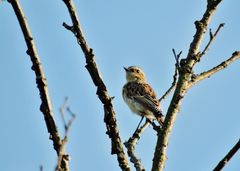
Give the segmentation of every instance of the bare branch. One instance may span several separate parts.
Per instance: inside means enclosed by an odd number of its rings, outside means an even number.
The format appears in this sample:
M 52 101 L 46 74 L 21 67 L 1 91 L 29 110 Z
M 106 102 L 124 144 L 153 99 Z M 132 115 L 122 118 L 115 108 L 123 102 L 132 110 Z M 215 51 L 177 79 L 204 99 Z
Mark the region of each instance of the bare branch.
M 194 36 L 194 38 L 191 44 L 190 45 L 189 51 L 187 57 L 187 61 L 188 65 L 185 65 L 190 67 L 189 69 L 191 69 L 198 61 L 199 63 L 199 54 L 200 54 L 199 50 L 203 39 L 205 35 L 207 29 L 212 17 L 214 14 L 217 8 L 217 7 L 222 0 L 208 0 L 207 7 L 207 8 L 201 20 L 199 21 L 195 21 L 196 32 Z M 185 68 L 187 69 L 189 68 Z
M 52 108 L 50 98 L 48 92 L 47 82 L 44 73 L 36 47 L 28 24 L 25 16 L 18 0 L 9 0 L 7 1 L 11 4 L 16 15 L 22 31 L 24 36 L 27 47 L 28 48 L 26 52 L 30 57 L 32 64 L 32 65 L 31 69 L 35 72 L 36 80 L 37 87 L 38 87 L 41 100 L 40 111 L 43 113 L 45 121 L 48 131 L 50 134 L 50 138 L 53 142 L 54 149 L 56 150 L 58 156 L 60 153 L 60 151 L 62 144 L 53 116 Z M 68 165 L 68 160 L 62 160 L 61 162 L 61 166 Z M 66 168 L 60 168 L 63 170 L 69 170 Z M 67 154 L 63 153 L 65 154 L 63 155 L 69 155 Z
M 193 70 L 194 65 L 198 62 L 197 55 L 199 54 L 199 50 L 206 31 L 212 17 L 217 7 L 221 0 L 208 0 L 207 8 L 201 20 L 195 22 L 196 30 L 196 34 L 195 32 L 194 38 L 190 46 L 186 59 L 183 59 L 180 61 L 179 76 L 173 96 L 168 109 L 162 129 L 158 136 L 157 143 L 155 149 L 154 157 L 153 158 L 152 171 L 162 171 L 164 168 L 167 159 L 166 154 L 167 147 L 171 131 L 175 122 L 182 100 L 188 89 L 188 83 L 191 77 Z
M 61 115 L 62 121 L 64 125 L 65 133 L 67 128 L 67 123 L 66 123 L 64 115 L 66 107 L 68 100 L 68 99 L 69 98 L 65 97 L 63 105 L 61 106 L 59 110 Z
M 63 23 L 62 25 L 68 30 L 72 32 L 74 33 L 72 34 L 76 34 L 75 30 L 73 26 L 70 26 L 64 22 Z
M 178 75 L 178 71 L 180 66 L 179 65 L 179 61 L 182 51 L 177 55 L 175 51 L 175 49 L 172 49 L 176 62 L 175 65 L 175 71 L 173 77 L 173 81 L 170 87 L 165 93 L 159 100 L 159 102 L 160 102 L 166 98 L 174 89 L 176 86 Z
M 236 153 L 240 148 L 240 138 L 238 141 L 227 154 L 218 164 L 213 170 L 214 171 L 221 171 L 224 167 L 231 159 Z
M 177 55 L 175 50 L 173 47 L 172 52 L 173 52 L 176 63 L 175 65 L 177 69 L 178 68 L 180 67 L 179 64 L 179 60 L 182 53 L 182 51 L 180 51 Z
M 221 70 L 225 68 L 236 60 L 240 58 L 240 51 L 237 51 L 233 53 L 231 57 L 229 57 L 229 58 L 218 65 L 209 70 L 204 72 L 200 74 L 195 76 L 196 77 L 192 77 L 191 82 L 189 84 L 189 88 L 198 82 L 206 78 L 208 78 L 212 75 Z
M 76 114 L 71 111 L 70 107 L 67 107 L 67 110 L 68 112 L 71 117 L 71 118 L 68 123 L 66 129 L 67 127 L 65 135 L 67 135 L 71 126 L 72 126 L 72 124 L 74 121 L 76 117 Z
M 69 155 L 65 153 L 65 149 L 67 141 L 67 136 L 65 135 L 63 139 L 62 141 L 61 139 L 61 146 L 59 150 L 58 160 L 57 165 L 55 169 L 55 171 L 69 171 L 69 163 L 68 161 L 70 160 L 70 156 Z
M 209 49 L 210 46 L 215 39 L 217 35 L 220 30 L 220 29 L 226 24 L 223 23 L 219 24 L 219 25 L 217 29 L 213 35 L 211 30 L 210 28 L 209 34 L 210 38 L 208 43 L 204 49 L 199 55 L 199 61 L 204 54 L 205 56 L 205 54 Z
M 69 160 L 69 155 L 66 155 L 65 153 L 65 149 L 68 139 L 68 133 L 72 124 L 76 117 L 76 114 L 73 113 L 67 105 L 68 98 L 66 97 L 63 104 L 60 109 L 60 114 L 61 114 L 64 125 L 65 130 L 65 134 L 63 139 L 61 140 L 62 142 L 60 150 L 59 149 L 58 162 L 55 171 L 62 171 L 61 167 L 62 168 L 67 168 L 68 171 L 69 169 L 69 165 L 61 166 L 62 164 L 61 160 Z M 67 108 L 68 113 L 71 117 L 67 124 L 65 117 L 65 111 Z
M 76 38 L 79 45 L 80 45 L 83 52 L 85 56 L 86 62 L 86 67 L 94 83 L 97 88 L 97 94 L 101 102 L 103 103 L 105 116 L 104 117 L 104 121 L 106 124 L 107 129 L 107 133 L 112 143 L 112 154 L 117 154 L 118 161 L 120 166 L 122 170 L 126 171 L 130 170 L 130 167 L 128 163 L 127 157 L 124 151 L 122 142 L 120 137 L 116 119 L 116 115 L 114 111 L 112 103 L 112 99 L 108 94 L 107 88 L 106 87 L 103 81 L 97 66 L 97 64 L 94 57 L 93 50 L 88 46 L 83 34 L 82 30 L 80 26 L 80 22 L 77 16 L 77 14 L 75 6 L 72 0 L 63 0 L 63 1 L 67 7 L 73 24 L 72 28 L 70 27 L 66 27 L 67 25 L 66 23 L 64 24 L 65 28 L 70 29 L 74 34 Z
M 136 130 L 132 136 L 132 137 L 128 138 L 130 139 L 124 143 L 124 144 L 128 151 L 127 150 L 128 154 L 129 158 L 130 156 L 130 161 L 134 164 L 134 168 L 135 167 L 137 171 L 145 171 L 144 167 L 141 163 L 141 160 L 137 158 L 135 154 L 134 155 L 135 151 L 135 147 L 137 143 L 137 142 L 140 138 L 140 137 L 144 130 L 148 127 L 150 123 L 147 121 L 146 121 L 143 126 L 142 126 L 138 129 Z

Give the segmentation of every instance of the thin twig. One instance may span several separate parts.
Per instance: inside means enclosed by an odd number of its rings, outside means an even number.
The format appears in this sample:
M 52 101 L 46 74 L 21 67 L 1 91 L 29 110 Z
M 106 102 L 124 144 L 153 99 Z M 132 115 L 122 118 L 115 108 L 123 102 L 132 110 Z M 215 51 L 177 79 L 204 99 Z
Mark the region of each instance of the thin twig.
M 22 31 L 24 36 L 27 47 L 28 48 L 26 52 L 30 57 L 32 63 L 32 67 L 30 68 L 34 71 L 36 78 L 36 83 L 39 90 L 39 92 L 41 100 L 40 111 L 43 113 L 45 121 L 48 131 L 50 134 L 50 138 L 53 142 L 53 144 L 54 148 L 58 156 L 60 153 L 60 149 L 62 144 L 57 127 L 54 120 L 53 115 L 50 97 L 48 93 L 48 90 L 46 78 L 44 74 L 44 73 L 40 60 L 30 29 L 23 11 L 20 4 L 17 0 L 9 0 L 7 1 L 11 4 L 16 15 Z M 61 161 L 61 166 L 67 166 L 68 164 L 68 160 Z M 66 168 L 60 168 L 63 170 L 69 170 Z M 66 155 L 68 154 L 63 154 Z
M 223 23 L 219 24 L 219 25 L 217 29 L 213 35 L 211 29 L 209 31 L 209 37 L 210 37 L 209 41 L 204 49 L 199 55 L 199 61 L 204 54 L 205 56 L 205 53 L 209 50 L 210 46 L 215 39 L 218 33 L 223 26 L 224 28 L 224 25 L 226 24 Z
M 240 148 L 240 138 L 238 141 L 226 155 L 217 165 L 213 170 L 214 171 L 221 171 L 224 167 L 231 159 L 236 153 Z
M 172 52 L 173 52 L 176 63 L 175 65 L 177 69 L 180 67 L 179 64 L 179 60 L 181 56 L 182 52 L 181 50 L 177 55 L 175 50 L 173 47 Z
M 179 61 L 182 51 L 178 53 L 180 54 L 176 54 L 175 49 L 172 49 L 176 62 L 175 65 L 175 71 L 173 77 L 173 81 L 170 87 L 165 93 L 159 100 L 159 102 L 160 102 L 166 98 L 174 89 L 176 86 L 178 75 L 179 72 L 178 71 L 180 66 L 179 65 Z
M 66 136 L 68 133 L 70 128 L 76 117 L 76 114 L 71 111 L 70 107 L 67 107 L 67 110 L 69 114 L 71 117 L 71 118 L 68 123 L 66 128 L 68 128 L 64 131 L 66 131 L 65 134 Z
M 134 168 L 135 167 L 137 171 L 145 171 L 144 167 L 141 162 L 141 160 L 136 157 L 135 152 L 135 147 L 137 143 L 137 142 L 140 138 L 141 135 L 144 131 L 149 125 L 150 124 L 147 120 L 141 127 L 136 130 L 132 136 L 132 137 L 128 138 L 130 139 L 124 143 L 124 144 L 127 149 L 128 156 L 130 157 L 130 161 L 134 164 Z
M 73 122 L 74 122 L 75 118 L 76 118 L 76 114 L 73 113 L 67 105 L 68 98 L 66 97 L 64 100 L 64 102 L 60 109 L 60 113 L 62 117 L 63 123 L 64 123 L 65 133 L 64 137 L 61 141 L 62 143 L 59 152 L 57 165 L 55 171 L 62 171 L 61 167 L 62 168 L 68 168 L 69 171 L 69 166 L 61 166 L 62 164 L 61 160 L 69 160 L 69 155 L 66 155 L 65 153 L 65 149 L 68 139 L 68 134 Z M 70 118 L 68 122 L 66 122 L 65 116 L 65 112 L 67 109 L 67 112 L 70 116 Z
M 202 74 L 197 75 L 194 77 L 192 77 L 191 81 L 189 83 L 189 88 L 191 87 L 198 82 L 206 78 L 208 78 L 212 75 L 221 70 L 225 68 L 229 65 L 235 61 L 240 58 L 240 51 L 237 51 L 233 53 L 231 57 L 230 57 L 226 60 L 222 62 L 218 65 L 207 71 L 200 73 Z
M 112 152 L 110 153 L 118 155 L 117 156 L 118 162 L 121 169 L 125 171 L 129 171 L 130 170 L 130 166 L 129 166 L 127 157 L 124 151 L 123 145 L 120 137 L 116 119 L 116 115 L 114 111 L 112 103 L 112 99 L 108 94 L 107 88 L 106 87 L 103 81 L 98 68 L 94 57 L 93 50 L 88 46 L 86 41 L 83 35 L 83 32 L 80 26 L 80 22 L 78 18 L 75 6 L 72 0 L 63 0 L 63 1 L 68 9 L 72 22 L 72 26 L 69 26 L 65 23 L 63 23 L 63 26 L 67 29 L 72 31 L 76 38 L 78 43 L 80 46 L 85 56 L 86 62 L 86 66 L 87 70 L 88 70 L 93 82 L 97 88 L 97 94 L 104 107 L 104 121 L 106 125 L 107 129 L 107 135 L 108 133 L 110 140 L 111 138 Z
M 61 115 L 62 121 L 63 122 L 65 131 L 66 131 L 67 127 L 67 123 L 66 123 L 64 115 L 66 107 L 68 101 L 68 97 L 65 97 L 63 105 L 61 106 L 59 110 Z

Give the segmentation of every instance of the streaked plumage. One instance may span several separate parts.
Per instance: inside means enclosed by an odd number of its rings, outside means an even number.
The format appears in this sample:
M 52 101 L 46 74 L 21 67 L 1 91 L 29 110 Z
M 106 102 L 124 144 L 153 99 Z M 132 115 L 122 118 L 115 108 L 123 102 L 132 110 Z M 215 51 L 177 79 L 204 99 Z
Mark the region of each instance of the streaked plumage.
M 133 112 L 141 116 L 143 116 L 147 118 L 152 121 L 152 120 L 157 119 L 161 125 L 163 122 L 163 116 L 160 109 L 160 104 L 158 100 L 154 91 L 148 83 L 147 83 L 145 75 L 141 68 L 134 66 L 130 66 L 132 67 L 125 68 L 126 74 L 127 83 L 124 85 L 122 93 L 123 97 L 124 100 L 131 110 Z

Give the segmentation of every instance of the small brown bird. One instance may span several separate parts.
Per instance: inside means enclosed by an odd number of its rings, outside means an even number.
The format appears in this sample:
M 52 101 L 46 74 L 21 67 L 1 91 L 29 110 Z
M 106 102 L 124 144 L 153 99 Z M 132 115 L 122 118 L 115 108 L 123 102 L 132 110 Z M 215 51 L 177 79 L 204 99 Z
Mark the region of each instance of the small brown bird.
M 148 83 L 147 83 L 145 75 L 143 71 L 140 67 L 135 66 L 131 66 L 127 68 L 124 67 L 124 68 L 126 72 L 126 77 L 127 83 L 123 86 L 122 95 L 124 100 L 128 106 L 131 110 L 133 112 L 140 116 L 142 116 L 142 118 L 138 126 L 139 126 L 141 122 L 144 117 L 153 122 L 154 118 L 155 119 L 160 123 L 161 127 L 163 123 L 163 116 L 160 108 L 160 104 L 158 100 L 154 91 Z

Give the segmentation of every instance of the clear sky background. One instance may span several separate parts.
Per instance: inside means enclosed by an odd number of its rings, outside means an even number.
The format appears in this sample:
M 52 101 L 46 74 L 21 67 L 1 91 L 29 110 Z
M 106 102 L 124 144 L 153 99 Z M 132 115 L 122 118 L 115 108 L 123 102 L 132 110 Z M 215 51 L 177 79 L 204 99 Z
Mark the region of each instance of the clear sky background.
M 121 136 L 123 141 L 127 140 L 136 128 L 140 118 L 132 113 L 124 103 L 121 96 L 121 90 L 125 80 L 124 66 L 137 65 L 143 68 L 150 83 L 160 97 L 171 84 L 174 70 L 174 58 L 170 49 L 174 48 L 178 51 L 183 50 L 182 58 L 186 56 L 191 41 L 195 32 L 194 21 L 200 19 L 206 7 L 206 1 L 192 0 L 164 1 L 153 0 L 149 1 L 135 0 L 110 1 L 88 0 L 77 0 L 75 2 L 84 33 L 89 44 L 93 48 L 100 71 L 107 86 L 110 95 L 115 97 L 113 101 Z M 103 120 L 103 107 L 95 94 L 96 90 L 85 67 L 85 60 L 73 34 L 62 27 L 62 22 L 71 23 L 67 9 L 62 1 L 50 1 L 46 0 L 36 1 L 27 1 L 21 0 L 20 2 L 27 17 L 48 82 L 48 86 L 56 120 L 59 129 L 63 134 L 63 127 L 58 109 L 62 104 L 65 96 L 68 96 L 71 109 L 78 115 L 71 129 L 67 146 L 67 151 L 71 156 L 70 166 L 72 171 L 82 170 L 89 171 L 99 170 L 112 171 L 120 170 L 115 156 L 110 155 L 110 140 L 105 133 L 106 129 Z M 0 75 L 1 79 L 0 90 L 0 134 L 1 138 L 0 145 L 1 149 L 0 162 L 2 171 L 37 171 L 42 164 L 45 171 L 52 171 L 56 164 L 57 158 L 48 134 L 42 114 L 39 110 L 40 100 L 35 81 L 35 76 L 31 69 L 31 62 L 26 53 L 26 45 L 16 17 L 10 4 L 5 1 L 0 3 Z M 239 139 L 240 125 L 239 99 L 240 95 L 240 61 L 237 61 L 224 70 L 194 86 L 186 95 L 170 138 L 167 155 L 166 171 L 205 171 L 212 170 L 219 161 Z M 240 0 L 224 0 L 219 7 L 210 26 L 214 31 L 221 22 L 226 24 L 207 54 L 195 68 L 195 72 L 199 73 L 211 68 L 227 58 L 236 50 L 240 50 L 240 35 L 239 12 Z M 149 127 L 144 133 L 136 148 L 136 152 L 140 156 L 146 169 L 150 171 L 156 140 L 156 133 Z M 240 170 L 240 151 L 226 167 L 224 171 L 235 171 Z M 162 103 L 163 113 L 167 111 L 170 97 Z M 209 38 L 207 33 L 204 45 Z

